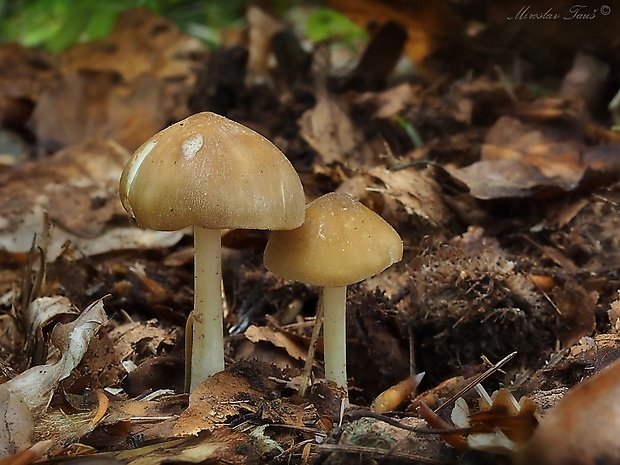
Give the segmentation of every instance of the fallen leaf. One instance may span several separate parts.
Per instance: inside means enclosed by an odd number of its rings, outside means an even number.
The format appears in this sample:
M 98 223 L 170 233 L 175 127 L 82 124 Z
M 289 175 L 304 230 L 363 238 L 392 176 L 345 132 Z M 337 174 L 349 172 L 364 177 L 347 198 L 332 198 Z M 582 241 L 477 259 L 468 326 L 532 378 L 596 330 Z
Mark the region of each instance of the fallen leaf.
M 154 77 L 146 74 L 139 77 L 133 82 L 122 87 L 118 81 L 118 76 L 108 71 L 91 71 L 81 70 L 61 80 L 42 94 L 33 112 L 31 121 L 37 137 L 39 146 L 52 151 L 95 140 L 104 139 L 115 141 L 128 150 L 132 151 L 136 149 L 147 139 L 164 127 L 167 121 L 167 114 L 161 109 L 165 101 L 163 84 Z
M 596 323 L 595 313 L 597 309 L 597 305 L 599 298 L 599 294 L 595 291 L 588 291 L 578 284 L 572 279 L 567 279 L 565 283 L 561 286 L 557 286 L 551 291 L 549 296 L 561 315 L 561 326 L 558 330 L 559 336 L 563 346 L 570 346 L 580 339 L 581 337 L 590 335 L 594 331 Z
M 572 463 L 583 464 L 599 462 L 606 463 L 617 463 L 620 458 L 620 452 L 617 445 L 618 418 L 619 403 L 616 401 L 619 394 L 620 362 L 617 361 L 610 366 L 575 386 L 553 407 L 543 417 L 538 428 L 522 450 L 518 453 L 516 463 L 522 464 L 537 463 L 546 465 Z
M 300 134 L 312 148 L 316 150 L 321 157 L 324 164 L 330 164 L 336 162 L 349 165 L 360 158 L 359 154 L 355 157 L 351 157 L 354 151 L 362 150 L 363 136 L 350 119 L 348 112 L 344 110 L 334 97 L 328 94 L 326 90 L 322 89 L 317 92 L 317 101 L 314 107 L 304 112 L 299 120 Z
M 273 392 L 278 387 L 273 378 L 282 379 L 285 375 L 275 367 L 254 360 L 240 362 L 210 377 L 191 392 L 189 406 L 179 418 L 174 428 L 175 436 L 195 435 L 202 431 L 214 431 L 219 425 L 228 424 L 249 415 L 257 420 L 295 427 L 305 427 L 304 419 L 311 415 L 313 408 L 308 409 L 290 402 L 282 396 L 274 396 Z
M 618 178 L 620 171 L 616 162 L 620 147 L 619 143 L 600 147 L 586 147 L 583 135 L 584 130 L 578 109 L 563 105 L 563 101 L 545 100 L 537 105 L 533 104 L 520 110 L 521 120 L 507 116 L 501 117 L 489 131 L 481 151 L 481 160 L 463 168 L 443 167 L 455 179 L 467 186 L 471 195 L 481 200 L 528 197 L 549 197 L 581 189 L 589 189 L 595 186 L 607 184 Z M 526 122 L 527 118 L 535 122 Z
M 86 352 L 91 339 L 101 326 L 106 323 L 107 317 L 103 308 L 103 300 L 100 299 L 84 310 L 73 322 L 56 325 L 52 333 L 52 340 L 61 353 L 59 359 L 54 363 L 32 367 L 14 378 L 0 385 L 0 394 L 4 399 L 3 405 L 5 409 L 3 418 L 7 419 L 6 428 L 6 434 L 0 434 L 0 450 L 6 455 L 11 454 L 28 447 L 32 436 L 33 418 L 35 413 L 40 414 L 40 410 L 47 405 L 59 382 L 69 376 L 71 372 L 79 363 Z
M 356 102 L 359 105 L 371 105 L 374 109 L 373 118 L 389 119 L 396 115 L 401 114 L 406 108 L 419 102 L 422 91 L 422 87 L 418 85 L 414 85 L 410 83 L 402 83 L 379 92 L 368 92 L 361 94 Z
M 101 299 L 92 304 L 81 313 L 73 322 L 56 325 L 52 333 L 52 340 L 54 344 L 60 351 L 60 358 L 55 363 L 32 367 L 9 381 L 1 385 L 10 392 L 21 397 L 31 411 L 38 409 L 46 405 L 59 382 L 67 377 L 79 363 L 87 350 L 89 342 L 102 325 L 108 321 L 103 306 L 103 300 Z
M 120 15 L 112 32 L 103 40 L 75 44 L 61 55 L 61 68 L 64 75 L 70 75 L 80 70 L 107 71 L 116 73 L 126 82 L 132 82 L 145 74 L 152 74 L 161 78 L 176 78 L 187 75 L 193 62 L 192 53 L 205 50 L 198 41 L 181 33 L 172 22 L 145 9 L 133 8 L 125 11 Z
M 272 329 L 268 327 L 259 327 L 252 324 L 244 333 L 245 337 L 252 342 L 267 341 L 278 347 L 285 349 L 288 354 L 293 358 L 297 360 L 305 360 L 307 353 L 307 347 L 302 347 L 295 341 L 288 336 L 285 332 Z
M 47 211 L 52 222 L 56 227 L 52 229 L 47 258 L 51 262 L 60 255 L 67 240 L 75 248 L 86 255 L 127 248 L 173 245 L 182 237 L 183 231 L 169 233 L 146 230 L 136 227 L 122 206 L 118 196 L 118 179 L 129 154 L 117 144 L 101 141 L 71 147 L 55 154 L 52 158 L 29 162 L 17 166 L 0 178 L 0 248 L 12 252 L 25 252 L 29 250 L 34 236 L 43 229 L 43 212 Z
M 0 416 L 3 420 L 0 424 L 0 459 L 1 459 L 25 450 L 32 445 L 32 435 L 34 427 L 34 418 L 32 413 L 23 398 L 19 393 L 13 393 L 3 385 L 0 385 Z

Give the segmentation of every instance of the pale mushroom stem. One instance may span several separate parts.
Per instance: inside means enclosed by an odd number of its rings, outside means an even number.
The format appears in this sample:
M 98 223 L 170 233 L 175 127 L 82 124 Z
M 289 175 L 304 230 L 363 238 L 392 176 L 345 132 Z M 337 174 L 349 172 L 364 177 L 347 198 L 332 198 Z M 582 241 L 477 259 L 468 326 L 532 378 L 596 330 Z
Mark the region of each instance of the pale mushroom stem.
M 324 348 L 325 376 L 327 380 L 333 380 L 337 385 L 346 389 L 347 385 L 346 358 L 346 286 L 338 287 L 323 287 L 321 297 L 324 308 Z
M 195 249 L 195 268 L 193 326 L 193 338 L 191 360 L 190 392 L 194 390 L 200 383 L 212 375 L 225 369 L 224 368 L 223 325 L 222 311 L 223 305 L 221 290 L 221 233 L 219 229 L 210 229 L 195 227 L 194 231 Z

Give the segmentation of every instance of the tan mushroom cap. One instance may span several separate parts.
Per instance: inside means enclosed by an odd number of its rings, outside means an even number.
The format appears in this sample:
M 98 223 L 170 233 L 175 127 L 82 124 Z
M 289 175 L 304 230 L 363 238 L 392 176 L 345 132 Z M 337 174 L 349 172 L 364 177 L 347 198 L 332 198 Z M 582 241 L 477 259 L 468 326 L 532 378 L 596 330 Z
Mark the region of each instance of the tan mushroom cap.
M 299 226 L 304 220 L 305 198 L 299 176 L 283 153 L 266 138 L 240 124 L 214 113 L 202 112 L 191 116 L 161 131 L 145 142 L 133 155 L 125 167 L 120 180 L 120 196 L 123 205 L 142 227 L 158 230 L 177 230 L 189 226 L 198 226 L 211 229 L 230 228 L 263 229 L 291 229 Z
M 349 195 L 334 193 L 330 193 L 316 199 L 306 207 L 306 217 L 302 226 L 294 230 L 274 232 L 267 245 L 264 256 L 265 267 L 279 277 L 319 286 L 328 287 L 346 286 L 360 281 L 379 273 L 402 258 L 403 246 L 400 236 L 384 219 Z

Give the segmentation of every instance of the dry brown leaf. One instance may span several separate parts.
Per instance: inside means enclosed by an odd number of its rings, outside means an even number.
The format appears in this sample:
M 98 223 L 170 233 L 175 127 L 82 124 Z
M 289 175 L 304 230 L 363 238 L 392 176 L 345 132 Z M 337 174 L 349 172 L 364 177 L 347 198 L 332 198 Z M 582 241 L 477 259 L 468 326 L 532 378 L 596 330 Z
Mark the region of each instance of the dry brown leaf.
M 31 303 L 28 308 L 23 310 L 22 315 L 22 321 L 27 324 L 27 334 L 33 337 L 39 332 L 43 330 L 49 324 L 63 316 L 73 316 L 79 313 L 77 309 L 72 304 L 69 299 L 63 296 L 49 296 L 38 298 Z
M 167 122 L 182 119 L 189 114 L 188 102 L 195 80 L 194 70 L 198 65 L 197 58 L 206 52 L 198 42 L 180 33 L 170 21 L 143 10 L 133 9 L 122 13 L 114 30 L 107 38 L 94 42 L 76 44 L 60 56 L 62 76 L 54 86 L 43 92 L 33 113 L 32 123 L 40 145 L 53 150 L 100 138 L 115 140 L 132 152 L 145 140 L 164 127 Z
M 21 45 L 13 43 L 0 44 L 0 124 L 5 127 L 20 128 L 24 125 L 29 117 L 35 103 L 43 91 L 54 83 L 59 74 L 56 61 L 52 56 L 39 49 L 27 48 Z
M 130 151 L 134 150 L 155 133 L 164 127 L 167 121 L 167 115 L 162 109 L 164 98 L 164 89 L 160 81 L 149 75 L 143 75 L 124 88 L 119 85 L 117 76 L 107 71 L 81 71 L 66 77 L 41 95 L 32 116 L 32 122 L 40 145 L 48 149 L 55 150 L 76 144 L 99 139 L 109 139 L 117 142 Z
M 617 299 L 610 303 L 610 308 L 607 312 L 611 325 L 612 331 L 616 333 L 620 332 L 620 299 Z
M 620 404 L 616 401 L 620 393 L 620 362 L 617 361 L 610 366 L 573 387 L 555 406 L 546 413 L 535 433 L 518 455 L 516 463 L 521 464 L 539 463 L 544 465 L 604 463 L 617 463 L 620 459 L 620 450 L 617 444 L 617 432 L 619 428 Z
M 360 150 L 363 137 L 359 130 L 355 127 L 348 114 L 333 97 L 324 90 L 318 90 L 317 95 L 317 101 L 314 107 L 304 112 L 299 120 L 300 134 L 312 148 L 316 150 L 321 157 L 324 164 L 330 164 L 336 162 L 348 165 L 358 157 L 352 156 L 356 150 Z
M 379 92 L 367 92 L 360 95 L 356 103 L 360 105 L 372 105 L 375 109 L 373 114 L 373 118 L 389 119 L 402 113 L 406 108 L 419 102 L 422 89 L 421 86 L 408 83 L 403 83 Z
M 353 196 L 380 215 L 397 230 L 406 241 L 415 244 L 422 240 L 426 235 L 432 237 L 434 241 L 438 242 L 449 237 L 446 233 L 453 216 L 446 206 L 438 183 L 433 179 L 428 171 L 419 171 L 414 169 L 390 170 L 377 166 L 348 179 L 338 187 L 337 192 L 342 192 Z
M 261 341 L 269 342 L 275 346 L 285 349 L 288 354 L 293 358 L 297 360 L 305 360 L 307 353 L 307 348 L 301 347 L 284 332 L 267 327 L 259 327 L 252 324 L 245 332 L 244 334 L 247 339 L 255 343 Z
M 0 434 L 0 453 L 4 456 L 12 454 L 28 447 L 32 438 L 34 423 L 33 418 L 35 414 L 40 415 L 42 410 L 48 403 L 61 380 L 67 378 L 80 362 L 88 349 L 89 343 L 101 326 L 107 322 L 107 317 L 103 308 L 103 301 L 100 299 L 92 304 L 81 313 L 73 322 L 56 325 L 52 333 L 52 341 L 59 351 L 59 358 L 55 362 L 33 367 L 20 374 L 14 378 L 0 385 L 0 395 L 5 399 L 2 403 L 4 407 L 3 418 L 7 419 L 6 426 L 6 434 Z
M 451 220 L 451 215 L 443 203 L 440 186 L 425 172 L 416 171 L 412 169 L 392 171 L 379 167 L 375 167 L 368 170 L 368 174 L 380 180 L 385 187 L 382 193 L 386 197 L 392 198 L 402 205 L 409 216 L 417 216 L 427 221 L 433 226 L 437 227 L 446 225 Z
M 595 291 L 588 291 L 572 279 L 567 279 L 563 286 L 556 286 L 550 294 L 550 296 L 561 315 L 562 325 L 558 330 L 560 339 L 564 346 L 570 346 L 584 336 L 588 336 L 593 333 L 596 324 L 595 313 L 600 295 Z
M 0 459 L 10 456 L 26 449 L 32 445 L 32 435 L 35 423 L 33 415 L 23 398 L 19 393 L 13 393 L 3 385 L 0 385 L 0 416 L 3 420 L 0 423 Z
M 62 74 L 68 76 L 82 70 L 110 72 L 118 75 L 126 83 L 134 82 L 142 75 L 149 74 L 161 79 L 182 79 L 185 85 L 192 84 L 191 68 L 195 64 L 193 55 L 205 51 L 199 42 L 181 33 L 171 21 L 143 9 L 135 8 L 123 12 L 119 17 L 113 31 L 104 39 L 93 42 L 75 44 L 60 56 Z
M 481 161 L 460 169 L 446 168 L 447 172 L 454 178 L 469 188 L 470 195 L 481 200 L 555 195 L 562 190 L 573 190 L 577 185 L 572 182 L 564 183 L 560 180 L 547 177 L 536 167 L 524 164 L 519 160 L 503 160 Z
M 149 353 L 152 355 L 158 354 L 160 345 L 173 346 L 175 341 L 175 332 L 173 328 L 167 327 L 162 327 L 159 321 L 153 319 L 145 322 L 129 322 L 121 325 L 109 332 L 108 336 L 113 344 L 115 350 L 114 359 L 117 362 L 128 360 L 136 361 L 138 357 L 143 357 Z
M 258 419 L 267 420 L 271 423 L 303 427 L 305 419 L 312 415 L 313 409 L 294 404 L 281 396 L 274 396 L 274 392 L 277 388 L 274 378 L 280 379 L 284 376 L 278 369 L 255 360 L 240 362 L 212 376 L 202 383 L 191 393 L 189 406 L 179 418 L 174 428 L 174 434 L 178 436 L 195 435 L 202 431 L 214 431 L 219 425 L 231 423 L 243 415 L 252 414 Z
M 481 151 L 481 160 L 463 168 L 445 168 L 450 175 L 467 186 L 471 195 L 479 199 L 491 199 L 535 196 L 539 197 L 550 196 L 598 185 L 605 185 L 618 177 L 619 169 L 617 161 L 620 145 L 613 145 L 588 147 L 584 144 L 583 127 L 584 110 L 580 107 L 576 108 L 561 100 L 543 99 L 519 110 L 521 120 L 508 116 L 501 117 L 489 131 Z
M 166 233 L 144 230 L 133 226 L 118 197 L 118 180 L 123 166 L 130 155 L 117 144 L 106 142 L 94 142 L 88 144 L 75 146 L 58 153 L 52 158 L 25 163 L 15 167 L 0 180 L 0 248 L 12 252 L 25 252 L 30 249 L 34 235 L 40 233 L 43 226 L 43 211 L 47 211 L 53 226 L 47 257 L 50 262 L 58 257 L 67 241 L 86 255 L 125 248 L 175 244 L 182 236 L 182 232 Z M 114 221 L 117 225 L 111 226 Z

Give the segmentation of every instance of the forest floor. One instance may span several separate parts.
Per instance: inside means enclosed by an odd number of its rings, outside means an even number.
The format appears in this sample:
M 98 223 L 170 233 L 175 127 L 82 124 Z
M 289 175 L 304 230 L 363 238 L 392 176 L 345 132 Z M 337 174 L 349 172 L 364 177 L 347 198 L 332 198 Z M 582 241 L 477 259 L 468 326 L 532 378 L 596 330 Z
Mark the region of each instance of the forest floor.
M 203 463 L 510 463 L 535 429 L 540 418 L 568 390 L 619 357 L 620 220 L 620 138 L 607 107 L 618 87 L 618 55 L 608 37 L 612 15 L 545 25 L 546 32 L 533 38 L 530 20 L 509 39 L 504 35 L 518 4 L 510 1 L 486 23 L 485 35 L 466 35 L 462 20 L 439 11 L 396 11 L 382 1 L 329 2 L 357 20 L 389 21 L 359 50 L 318 42 L 309 53 L 288 25 L 251 8 L 248 13 L 249 35 L 232 34 L 221 49 L 209 51 L 164 19 L 138 9 L 123 13 L 113 33 L 103 41 L 75 45 L 58 56 L 12 44 L 0 44 L 0 363 L 1 463 L 28 463 L 42 456 L 44 462 Z M 308 202 L 331 191 L 348 193 L 383 217 L 403 237 L 404 258 L 380 274 L 347 289 L 349 409 L 343 409 L 341 390 L 324 380 L 321 340 L 317 349 L 312 388 L 305 398 L 296 395 L 310 340 L 319 293 L 316 287 L 280 279 L 265 269 L 262 258 L 269 231 L 233 230 L 222 233 L 226 370 L 208 379 L 189 395 L 184 392 L 185 323 L 193 307 L 193 243 L 191 231 L 160 232 L 141 229 L 120 204 L 117 180 L 132 151 L 165 126 L 200 111 L 214 111 L 260 132 L 284 152 L 300 175 Z M 420 23 L 452 34 L 418 36 Z M 372 402 L 387 389 L 390 399 L 385 410 Z M 589 50 L 574 44 L 587 33 L 592 38 Z M 480 399 L 483 388 L 494 398 L 492 407 Z M 494 53 L 475 47 L 494 42 Z M 569 41 L 552 40 L 571 30 Z M 404 51 L 415 63 L 398 61 Z M 507 391 L 522 401 L 517 408 Z M 415 48 L 427 40 L 424 54 Z

